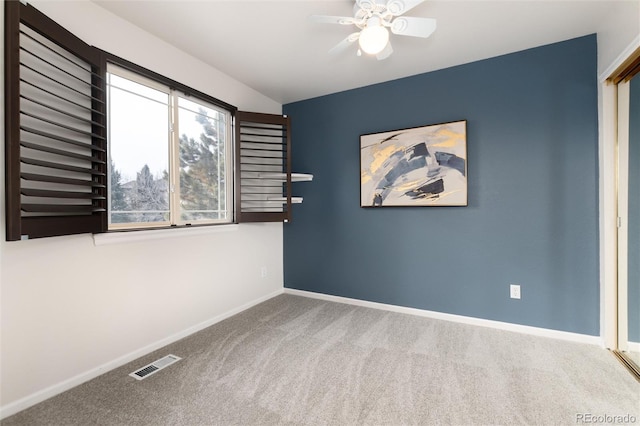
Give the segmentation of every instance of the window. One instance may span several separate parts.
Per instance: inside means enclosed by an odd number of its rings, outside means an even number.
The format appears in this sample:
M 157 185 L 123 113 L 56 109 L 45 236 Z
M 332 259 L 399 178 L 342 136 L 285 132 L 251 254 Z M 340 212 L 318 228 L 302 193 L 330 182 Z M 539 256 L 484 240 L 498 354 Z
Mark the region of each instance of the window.
M 111 230 L 168 227 L 236 222 L 289 221 L 292 202 L 291 189 L 290 120 L 278 115 L 240 112 L 233 106 L 127 61 L 88 45 L 30 5 L 11 0 L 5 3 L 5 101 L 6 241 L 86 233 L 103 233 Z
M 187 95 L 155 81 L 109 63 L 107 77 L 110 173 L 109 184 L 109 229 L 115 229 L 230 222 L 234 216 L 230 210 L 232 193 L 231 162 L 231 112 L 196 97 Z

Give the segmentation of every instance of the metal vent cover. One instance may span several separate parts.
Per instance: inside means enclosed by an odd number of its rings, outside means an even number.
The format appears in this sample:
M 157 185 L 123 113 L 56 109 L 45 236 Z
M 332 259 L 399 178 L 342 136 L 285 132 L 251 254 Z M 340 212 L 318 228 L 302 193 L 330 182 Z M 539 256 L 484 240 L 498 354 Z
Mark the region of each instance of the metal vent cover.
M 182 358 L 170 354 L 147 365 L 129 374 L 129 376 L 133 377 L 138 380 L 141 380 L 159 371 L 176 362 Z

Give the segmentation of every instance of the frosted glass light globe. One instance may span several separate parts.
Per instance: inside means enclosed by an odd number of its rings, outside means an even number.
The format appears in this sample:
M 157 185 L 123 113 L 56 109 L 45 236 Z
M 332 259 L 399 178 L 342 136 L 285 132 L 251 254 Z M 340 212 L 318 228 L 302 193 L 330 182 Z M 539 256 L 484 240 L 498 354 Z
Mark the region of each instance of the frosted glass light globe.
M 387 44 L 389 39 L 389 33 L 387 29 L 380 25 L 367 25 L 367 27 L 362 30 L 359 37 L 359 45 L 362 50 L 363 51 L 368 54 L 376 54 L 381 52 Z

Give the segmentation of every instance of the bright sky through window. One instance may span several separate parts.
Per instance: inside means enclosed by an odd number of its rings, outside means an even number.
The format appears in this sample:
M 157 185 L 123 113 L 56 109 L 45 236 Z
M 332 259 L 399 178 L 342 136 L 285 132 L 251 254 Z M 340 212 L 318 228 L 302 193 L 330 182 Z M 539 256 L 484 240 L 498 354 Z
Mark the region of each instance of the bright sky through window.
M 231 206 L 232 186 L 228 164 L 231 160 L 231 144 L 226 141 L 230 137 L 231 113 L 194 97 L 188 97 L 161 84 L 129 71 L 112 66 L 108 75 L 110 178 L 109 222 L 112 228 L 121 228 L 226 222 L 232 220 Z

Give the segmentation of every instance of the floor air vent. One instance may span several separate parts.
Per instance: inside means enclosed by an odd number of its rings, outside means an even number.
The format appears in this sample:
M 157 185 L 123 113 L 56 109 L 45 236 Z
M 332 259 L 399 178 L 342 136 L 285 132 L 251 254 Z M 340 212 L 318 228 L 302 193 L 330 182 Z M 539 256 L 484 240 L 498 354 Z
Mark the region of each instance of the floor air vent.
M 168 355 L 164 357 L 133 372 L 128 375 L 137 379 L 137 380 L 141 380 L 159 371 L 176 362 L 182 358 L 173 355 Z

